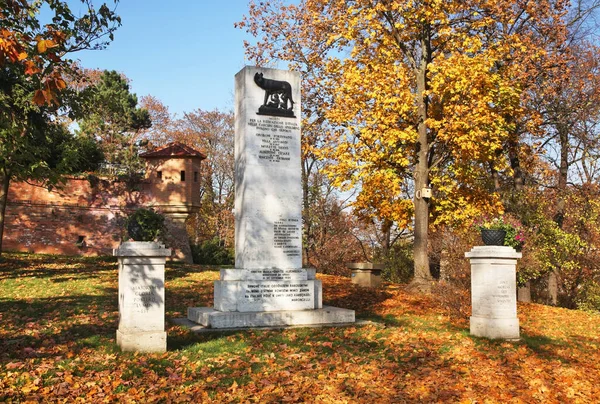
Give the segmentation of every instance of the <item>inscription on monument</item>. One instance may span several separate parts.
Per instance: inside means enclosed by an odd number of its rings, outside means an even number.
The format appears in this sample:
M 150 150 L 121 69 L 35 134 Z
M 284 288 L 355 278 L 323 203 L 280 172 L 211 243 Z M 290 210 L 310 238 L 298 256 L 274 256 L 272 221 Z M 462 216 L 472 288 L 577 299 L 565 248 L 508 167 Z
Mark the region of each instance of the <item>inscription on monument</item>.
M 258 158 L 260 160 L 278 163 L 283 162 L 283 163 L 291 161 L 290 155 L 291 149 L 290 143 L 295 139 L 292 133 L 301 129 L 295 122 L 283 121 L 275 119 L 260 119 L 250 118 L 247 125 L 256 128 L 257 145 L 259 145 Z
M 299 268 L 295 269 L 281 269 L 274 268 L 270 269 L 253 269 L 249 272 L 261 280 L 269 281 L 286 280 L 292 280 L 294 276 L 301 277 L 305 270 Z
M 497 304 L 510 304 L 511 300 L 510 293 L 511 289 L 508 281 L 504 280 L 500 280 L 497 285 L 497 292 L 491 296 L 495 299 Z
M 133 297 L 131 306 L 137 309 L 141 312 L 148 312 L 152 305 L 158 305 L 162 302 L 159 298 L 157 289 L 155 285 L 145 286 L 137 285 L 139 286 L 132 286 Z
M 292 302 L 306 302 L 312 300 L 311 296 L 312 296 L 308 282 L 280 283 L 273 283 L 260 282 L 248 284 L 244 292 L 244 298 L 251 302 L 254 302 L 273 299 L 288 299 Z
M 283 251 L 288 257 L 301 256 L 301 251 L 299 247 L 301 238 L 300 219 L 280 219 L 274 222 L 274 248 L 283 249 Z
M 472 300 L 473 304 L 472 311 L 472 315 L 477 316 L 495 318 L 511 318 L 516 316 L 516 297 L 514 287 L 511 287 L 511 280 L 507 279 L 504 272 L 496 271 L 494 272 L 477 272 L 473 278 L 477 287 L 472 289 Z M 499 265 L 494 268 L 499 268 Z

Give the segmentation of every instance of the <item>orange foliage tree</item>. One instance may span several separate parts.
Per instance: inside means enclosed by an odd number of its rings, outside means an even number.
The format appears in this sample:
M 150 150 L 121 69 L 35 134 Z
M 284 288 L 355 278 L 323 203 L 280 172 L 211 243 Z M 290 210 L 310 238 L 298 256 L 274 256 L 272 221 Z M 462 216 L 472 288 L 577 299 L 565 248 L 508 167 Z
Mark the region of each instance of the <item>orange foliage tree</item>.
M 114 32 L 120 24 L 120 18 L 105 3 L 96 10 L 91 0 L 82 0 L 86 13 L 77 18 L 65 1 L 49 0 L 30 2 L 23 0 L 1 0 L 0 5 L 0 67 L 10 68 L 26 76 L 34 83 L 36 88 L 33 95 L 34 103 L 40 105 L 48 104 L 59 105 L 60 101 L 57 97 L 66 87 L 65 76 L 73 64 L 66 56 L 77 51 L 89 49 L 103 49 L 113 37 Z M 43 6 L 48 6 L 52 13 L 52 19 L 46 24 L 39 20 L 40 11 Z
M 260 38 L 255 44 L 246 44 L 248 58 L 261 65 L 282 61 L 303 72 L 310 88 L 304 88 L 308 104 L 305 121 L 320 121 L 322 133 L 314 153 L 330 162 L 327 169 L 335 184 L 343 189 L 360 188 L 353 209 L 414 229 L 415 282 L 431 279 L 428 256 L 428 239 L 431 214 L 437 224 L 463 225 L 482 212 L 502 212 L 501 196 L 493 189 L 492 172 L 511 172 L 511 156 L 504 153 L 506 145 L 514 145 L 512 153 L 518 153 L 518 125 L 535 121 L 525 120 L 524 91 L 534 78 L 535 67 L 546 66 L 548 53 L 542 43 L 560 43 L 564 35 L 563 16 L 566 4 L 560 1 L 528 1 L 500 0 L 446 1 L 364 0 L 346 1 L 304 0 L 297 5 L 278 2 L 251 2 L 248 16 L 237 25 Z M 430 201 L 419 196 L 425 187 L 434 187 L 434 198 Z
M 170 113 L 167 106 L 155 97 L 151 96 L 141 97 L 141 107 L 148 110 L 153 123 L 152 127 L 147 129 L 141 133 L 141 137 L 148 141 L 148 147 L 161 145 L 175 141 L 181 142 L 204 152 L 207 156 L 201 171 L 201 210 L 189 223 L 189 229 L 193 243 L 197 244 L 214 239 L 228 247 L 233 246 L 234 229 L 233 224 L 233 195 L 234 177 L 233 169 L 234 139 L 234 124 L 232 112 L 215 110 L 211 111 L 197 110 L 184 114 L 183 118 L 178 118 Z
M 217 110 L 205 111 L 199 109 L 183 115 L 185 117 L 177 122 L 177 139 L 204 151 L 208 157 L 201 174 L 201 188 L 202 206 L 196 227 L 196 242 L 203 241 L 214 238 L 228 246 L 233 246 L 234 230 L 233 224 L 234 186 L 234 120 L 232 111 L 224 112 Z

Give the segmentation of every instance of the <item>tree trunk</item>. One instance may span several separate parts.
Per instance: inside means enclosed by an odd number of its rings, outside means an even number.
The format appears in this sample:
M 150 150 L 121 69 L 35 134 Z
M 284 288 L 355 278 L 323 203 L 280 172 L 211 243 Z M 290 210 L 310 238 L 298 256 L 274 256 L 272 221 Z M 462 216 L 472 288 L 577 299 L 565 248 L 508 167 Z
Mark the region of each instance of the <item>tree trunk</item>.
M 414 274 L 415 282 L 420 283 L 431 280 L 428 252 L 428 227 L 429 215 L 428 202 L 421 197 L 414 196 L 415 211 L 414 238 Z M 427 184 L 423 179 L 417 177 L 426 177 L 426 171 L 420 170 L 416 170 L 415 187 L 418 192 Z
M 565 125 L 558 125 L 558 131 L 560 146 L 560 159 L 558 179 L 558 196 L 556 205 L 557 209 L 554 220 L 558 227 L 562 229 L 563 225 L 566 207 L 564 197 L 567 186 L 569 163 L 568 157 L 569 143 L 568 130 Z M 552 305 L 558 305 L 559 278 L 558 274 L 559 268 L 554 268 L 548 275 L 548 292 Z
M 309 194 L 309 174 L 308 170 L 306 166 L 307 163 L 304 157 L 301 166 L 301 177 L 303 194 L 302 198 L 303 206 L 303 221 L 304 233 L 303 254 L 302 261 L 304 266 L 308 266 L 310 258 L 310 247 L 309 243 L 311 238 L 311 222 Z
M 569 149 L 567 129 L 561 124 L 558 129 L 560 144 L 560 159 L 557 186 L 558 190 L 557 209 L 554 220 L 562 230 L 566 207 L 564 199 L 564 193 L 567 188 L 568 172 L 569 166 L 568 153 Z
M 5 215 L 8 198 L 8 193 L 10 181 L 10 173 L 5 168 L 0 170 L 0 181 L 1 185 L 0 192 L 0 256 L 2 253 L 2 245 L 4 229 L 5 219 Z
M 391 245 L 391 228 L 393 224 L 393 222 L 392 221 L 388 219 L 384 219 L 382 223 L 383 243 L 382 247 L 383 249 L 382 254 L 386 259 L 389 258 L 390 251 Z
M 555 269 L 548 274 L 548 296 L 552 305 L 556 306 L 558 303 L 558 281 L 557 270 Z
M 424 285 L 419 289 L 425 289 L 432 279 L 429 266 L 428 245 L 429 207 L 428 201 L 420 196 L 421 190 L 428 185 L 429 146 L 428 137 L 428 129 L 426 123 L 428 112 L 428 105 L 426 92 L 427 88 L 427 64 L 428 60 L 427 43 L 423 41 L 422 46 L 423 54 L 420 66 L 417 72 L 417 94 L 419 121 L 418 126 L 417 155 L 417 159 L 414 176 L 415 195 L 413 199 L 415 211 L 414 226 L 414 245 L 413 249 L 414 259 L 414 278 L 413 282 L 417 285 Z
M 493 192 L 499 192 L 501 186 L 499 173 L 498 172 L 494 167 L 493 163 L 490 163 L 489 165 L 491 173 L 493 184 Z
M 514 190 L 518 192 L 522 191 L 524 186 L 524 182 L 523 171 L 520 166 L 520 159 L 518 153 L 518 145 L 517 141 L 513 139 L 509 141 L 509 158 L 511 167 L 514 173 L 513 177 L 514 183 Z

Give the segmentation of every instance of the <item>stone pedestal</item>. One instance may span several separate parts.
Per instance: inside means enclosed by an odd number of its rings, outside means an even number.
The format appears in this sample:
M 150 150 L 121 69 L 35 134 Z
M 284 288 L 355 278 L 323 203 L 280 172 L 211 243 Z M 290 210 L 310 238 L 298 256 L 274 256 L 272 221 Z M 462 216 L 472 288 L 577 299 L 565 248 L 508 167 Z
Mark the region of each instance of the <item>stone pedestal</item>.
M 531 282 L 528 281 L 523 287 L 519 287 L 517 291 L 517 299 L 519 302 L 530 303 L 532 302 L 531 293 Z
M 517 259 L 522 257 L 522 253 L 517 253 L 512 247 L 500 246 L 477 246 L 464 255 L 470 259 L 471 273 L 472 315 L 470 319 L 470 333 L 476 336 L 494 339 L 519 339 L 519 321 L 517 315 L 516 286 L 516 269 Z
M 320 280 L 315 279 L 315 270 L 302 268 L 302 209 L 300 119 L 300 73 L 265 68 L 245 67 L 235 77 L 235 269 L 222 270 L 219 281 L 215 281 L 214 308 L 188 308 L 188 319 L 208 327 L 225 328 L 354 322 L 354 310 L 324 309 L 322 305 L 322 288 Z
M 171 250 L 156 242 L 123 242 L 118 249 L 113 250 L 113 255 L 118 256 L 119 268 L 118 280 L 119 290 L 119 325 L 116 336 L 118 344 L 123 351 L 166 352 L 165 311 L 165 299 L 164 276 L 166 257 L 171 256 Z
M 346 265 L 351 271 L 351 280 L 353 284 L 365 287 L 379 287 L 381 284 L 381 272 L 384 268 L 384 264 L 378 263 L 362 262 L 360 263 L 350 263 Z

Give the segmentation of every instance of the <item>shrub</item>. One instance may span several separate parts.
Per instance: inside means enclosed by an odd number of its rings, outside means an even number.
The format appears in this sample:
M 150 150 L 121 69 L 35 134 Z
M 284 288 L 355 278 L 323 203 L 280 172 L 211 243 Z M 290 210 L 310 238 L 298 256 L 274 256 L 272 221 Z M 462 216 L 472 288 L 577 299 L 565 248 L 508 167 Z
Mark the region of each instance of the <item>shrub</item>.
M 386 257 L 381 257 L 385 263 L 385 267 L 382 272 L 382 278 L 386 281 L 397 283 L 408 283 L 412 278 L 414 274 L 414 262 L 411 243 L 406 242 L 393 245 L 390 249 Z
M 584 283 L 581 288 L 578 295 L 576 300 L 577 308 L 582 310 L 600 312 L 600 283 L 593 280 L 591 280 Z
M 234 265 L 234 254 L 232 248 L 227 248 L 224 244 L 217 236 L 213 238 L 205 241 L 201 245 L 192 245 L 192 254 L 194 263 L 208 265 Z
M 435 282 L 432 288 L 432 295 L 447 312 L 452 319 L 462 321 L 470 316 L 471 304 L 470 298 L 471 276 L 469 260 L 463 255 L 472 248 L 478 235 L 471 231 L 460 231 L 447 227 L 440 227 L 431 235 L 432 256 L 436 257 L 440 265 L 440 282 Z
M 139 208 L 130 215 L 128 217 L 126 221 L 126 227 L 130 238 L 136 241 L 153 241 L 159 238 L 165 231 L 164 220 L 164 216 L 150 209 Z

